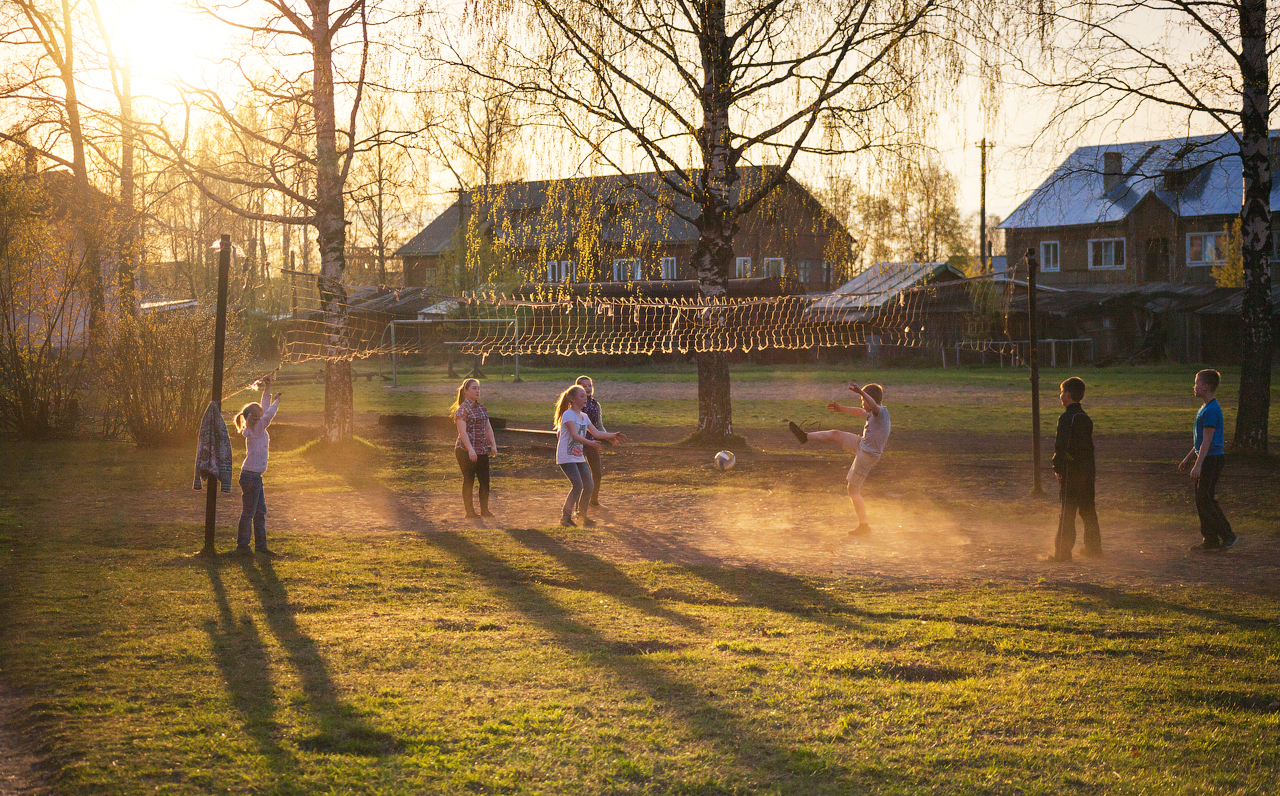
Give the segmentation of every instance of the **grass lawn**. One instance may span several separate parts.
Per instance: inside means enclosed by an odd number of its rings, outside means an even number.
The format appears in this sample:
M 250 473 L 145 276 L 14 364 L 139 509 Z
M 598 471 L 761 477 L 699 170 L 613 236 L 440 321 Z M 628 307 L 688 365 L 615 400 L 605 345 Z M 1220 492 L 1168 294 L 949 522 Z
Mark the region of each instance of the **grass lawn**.
M 1200 586 L 1133 587 L 1031 578 L 933 582 L 901 577 L 828 576 L 768 568 L 611 555 L 598 530 L 539 526 L 440 531 L 369 531 L 356 520 L 342 533 L 273 534 L 285 559 L 192 558 L 201 528 L 148 508 L 190 484 L 191 451 L 140 451 L 124 444 L 63 443 L 38 446 L 2 445 L 9 475 L 0 485 L 0 679 L 24 701 L 16 730 L 37 744 L 57 794 L 917 794 L 1249 794 L 1271 792 L 1280 762 L 1280 640 L 1278 595 Z M 438 478 L 455 479 L 450 461 L 411 447 L 373 463 L 307 448 L 273 452 L 269 495 L 312 500 L 354 489 L 406 500 Z M 747 480 L 743 501 L 761 492 Z
M 885 384 L 895 429 L 974 434 L 1021 434 L 1032 427 L 1028 370 L 1015 367 L 854 370 L 795 365 L 772 367 L 740 364 L 733 369 L 734 384 L 830 384 L 831 395 L 842 396 L 842 385 L 851 378 Z M 1042 429 L 1051 435 L 1059 411 L 1059 384 L 1070 375 L 1081 375 L 1090 387 L 1085 402 L 1100 434 L 1189 434 L 1198 403 L 1191 391 L 1195 368 L 1180 366 L 1139 366 L 1110 368 L 1042 369 L 1041 378 Z M 382 379 L 357 379 L 354 386 L 356 412 L 444 414 L 453 397 L 443 390 L 458 383 L 440 368 L 403 368 L 398 381 L 403 386 L 425 385 L 439 388 L 434 392 L 392 391 Z M 610 427 L 645 426 L 697 427 L 697 399 L 617 400 L 602 392 Z M 831 417 L 824 407 L 826 401 L 752 400 L 734 399 L 735 428 L 744 431 L 779 427 L 789 420 L 828 424 Z M 597 381 L 630 384 L 697 383 L 696 370 L 690 365 L 664 365 L 597 372 Z M 484 397 L 489 413 L 524 425 L 550 427 L 551 403 Z M 324 385 L 306 382 L 279 385 L 289 400 L 281 411 L 322 413 Z M 1220 398 L 1229 437 L 1234 427 L 1237 400 L 1238 369 L 1224 369 Z M 520 376 L 526 381 L 570 385 L 581 369 L 523 369 Z M 894 390 L 905 385 L 941 388 L 925 401 L 895 399 Z M 509 381 L 510 369 L 490 368 L 489 389 Z M 1280 401 L 1272 401 L 1271 428 L 1280 430 Z M 360 372 L 378 370 L 380 363 L 357 363 Z M 286 372 L 313 372 L 315 365 L 287 367 Z M 227 402 L 229 408 L 253 397 L 245 394 Z M 1280 388 L 1280 372 L 1277 368 L 1273 389 Z M 962 388 L 951 398 L 945 388 Z

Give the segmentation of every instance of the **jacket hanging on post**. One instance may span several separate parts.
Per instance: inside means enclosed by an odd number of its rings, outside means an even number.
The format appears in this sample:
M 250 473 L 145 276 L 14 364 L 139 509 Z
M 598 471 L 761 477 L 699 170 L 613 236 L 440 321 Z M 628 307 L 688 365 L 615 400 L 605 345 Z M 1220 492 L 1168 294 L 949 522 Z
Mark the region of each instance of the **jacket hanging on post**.
M 231 443 L 226 425 L 217 402 L 211 402 L 202 419 L 199 436 L 195 468 L 194 490 L 202 490 L 204 478 L 217 478 L 220 484 L 222 492 L 231 492 L 231 485 L 233 466 Z

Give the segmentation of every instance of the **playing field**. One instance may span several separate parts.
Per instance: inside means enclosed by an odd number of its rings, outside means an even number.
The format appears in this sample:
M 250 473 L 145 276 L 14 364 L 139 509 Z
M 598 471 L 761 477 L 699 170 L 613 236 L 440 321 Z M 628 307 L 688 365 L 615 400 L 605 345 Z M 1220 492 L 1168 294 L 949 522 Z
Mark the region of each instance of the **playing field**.
M 452 433 L 378 426 L 379 413 L 442 414 L 457 384 L 435 372 L 408 372 L 398 389 L 357 381 L 358 442 L 335 452 L 314 445 L 323 388 L 313 383 L 285 384 L 266 481 L 269 537 L 281 558 L 198 557 L 205 499 L 191 489 L 194 449 L 147 451 L 119 443 L 0 444 L 7 465 L 0 495 L 0 793 L 519 794 L 972 794 L 1273 793 L 1280 726 L 1280 466 L 1231 459 L 1218 494 L 1242 541 L 1226 554 L 1191 552 L 1198 533 L 1189 479 L 1173 467 L 1189 449 L 1192 368 L 1084 369 L 1098 452 L 1098 499 L 1105 558 L 1048 564 L 1057 511 L 1053 497 L 1031 497 L 1030 405 L 1025 371 L 947 369 L 851 373 L 830 369 L 745 367 L 735 371 L 735 424 L 751 445 L 728 474 L 712 469 L 711 452 L 678 445 L 696 421 L 696 380 L 686 368 L 594 372 L 607 427 L 627 431 L 633 443 L 608 450 L 598 528 L 557 527 L 567 484 L 543 438 L 499 432 L 491 520 L 463 520 Z M 848 376 L 884 383 L 894 434 L 865 491 L 873 533 L 850 538 L 855 519 L 844 493 L 845 452 L 794 442 L 785 420 L 830 427 L 827 400 L 855 401 L 841 386 Z M 579 372 L 524 370 L 524 383 L 486 379 L 480 400 L 513 425 L 549 429 L 553 396 Z M 1042 375 L 1046 469 L 1062 370 Z M 232 549 L 239 488 L 219 501 L 219 550 Z M 1221 399 L 1233 428 L 1235 373 L 1225 372 Z

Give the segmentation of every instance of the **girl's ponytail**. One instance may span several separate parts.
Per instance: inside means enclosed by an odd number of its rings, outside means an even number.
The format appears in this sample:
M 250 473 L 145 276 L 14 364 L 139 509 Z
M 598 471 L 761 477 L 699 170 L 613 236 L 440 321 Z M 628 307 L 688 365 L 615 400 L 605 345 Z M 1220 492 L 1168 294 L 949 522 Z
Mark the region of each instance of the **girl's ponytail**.
M 562 392 L 558 399 L 553 420 L 553 429 L 559 430 L 561 416 L 569 406 L 570 402 L 569 396 L 575 390 L 581 390 L 582 388 L 576 384 L 574 384 Z
M 474 378 L 466 378 L 460 385 L 455 399 L 449 408 L 448 413 L 449 417 L 456 418 L 457 411 L 465 400 L 465 391 L 472 383 L 479 384 L 478 380 Z
M 249 426 L 255 424 L 261 416 L 262 412 L 261 404 L 257 402 L 252 402 L 244 406 L 233 418 L 233 423 L 236 429 L 243 434 L 244 430 Z

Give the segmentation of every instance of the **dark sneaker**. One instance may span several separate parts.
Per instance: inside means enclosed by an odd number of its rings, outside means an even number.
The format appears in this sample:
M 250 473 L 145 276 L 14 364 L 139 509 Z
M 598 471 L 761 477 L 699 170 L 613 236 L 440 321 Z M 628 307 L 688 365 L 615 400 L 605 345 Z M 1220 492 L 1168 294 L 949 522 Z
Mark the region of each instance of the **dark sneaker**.
M 1220 549 L 1225 550 L 1230 548 L 1236 544 L 1238 540 L 1238 535 L 1232 534 L 1231 536 L 1222 540 L 1220 544 Z
M 243 556 L 252 556 L 252 551 L 249 546 L 245 545 L 246 546 L 239 546 L 234 550 L 234 555 Z
M 1070 553 L 1055 553 L 1046 557 L 1045 561 L 1056 563 L 1068 563 L 1072 561 L 1072 557 Z
M 258 554 L 268 558 L 279 558 L 280 554 L 274 551 L 264 547 L 265 548 L 256 548 L 255 551 Z
M 857 526 L 856 528 L 849 531 L 849 535 L 862 535 L 869 534 L 871 531 L 869 524 L 863 523 Z
M 1191 550 L 1212 551 L 1222 550 L 1222 544 L 1217 540 L 1206 539 L 1201 544 L 1192 546 Z
M 480 517 L 491 518 L 494 516 L 488 509 L 483 509 L 480 513 Z
M 791 421 L 788 421 L 788 429 L 796 438 L 801 445 L 807 443 L 807 433 L 795 423 Z
M 563 518 L 560 522 L 560 527 L 577 527 L 577 524 L 571 519 L 567 518 Z

